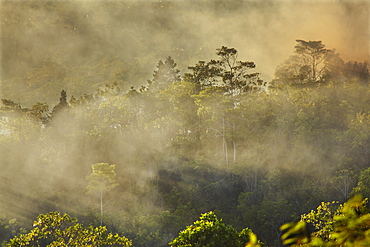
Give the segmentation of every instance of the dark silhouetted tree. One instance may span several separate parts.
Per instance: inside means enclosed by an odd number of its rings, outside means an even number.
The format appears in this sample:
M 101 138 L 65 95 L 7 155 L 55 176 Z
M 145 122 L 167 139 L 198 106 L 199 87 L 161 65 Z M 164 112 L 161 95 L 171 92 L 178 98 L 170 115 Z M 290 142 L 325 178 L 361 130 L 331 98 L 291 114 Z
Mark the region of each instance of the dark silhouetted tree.
M 359 81 L 363 81 L 368 82 L 368 81 L 370 78 L 370 76 L 368 64 L 367 62 L 362 62 L 364 63 L 353 61 L 355 62 L 350 61 L 345 64 L 344 73 L 346 78 L 350 80 Z
M 200 61 L 194 66 L 187 67 L 193 72 L 185 75 L 185 79 L 195 83 L 200 84 L 202 89 L 212 86 L 222 86 L 229 93 L 234 96 L 253 89 L 261 89 L 267 84 L 258 78 L 259 73 L 250 73 L 251 69 L 255 68 L 255 62 L 246 62 L 237 60 L 238 54 L 237 50 L 234 48 L 230 48 L 223 46 L 220 48 L 216 49 L 216 53 L 220 58 L 217 60 L 212 60 L 207 63 Z
M 326 68 L 327 63 L 325 63 L 331 56 L 328 55 L 334 52 L 328 49 L 325 49 L 325 45 L 320 41 L 312 41 L 296 40 L 297 44 L 294 48 L 295 48 L 295 54 L 291 56 L 282 64 L 278 66 L 276 70 L 275 75 L 278 81 L 285 83 L 299 83 L 316 82 L 321 80 L 324 75 Z
M 55 116 L 55 114 L 68 107 L 69 107 L 69 105 L 67 101 L 67 94 L 65 90 L 62 90 L 61 93 L 60 99 L 59 103 L 55 106 L 54 107 L 51 113 L 51 117 Z
M 199 91 L 211 86 L 214 86 L 217 81 L 216 77 L 218 69 L 213 66 L 209 63 L 207 63 L 204 61 L 200 61 L 194 66 L 188 66 L 188 69 L 192 71 L 192 73 L 185 73 L 184 77 L 185 80 L 196 84 L 199 85 L 198 90 Z
M 154 71 L 152 80 L 148 80 L 150 90 L 153 92 L 157 92 L 166 89 L 171 83 L 178 82 L 181 80 L 179 73 L 180 71 L 176 68 L 177 64 L 174 61 L 169 55 L 164 62 L 160 60 L 157 65 L 157 69 Z
M 310 68 L 306 70 L 308 70 L 310 75 L 310 80 L 314 82 L 318 81 L 321 77 L 324 70 L 322 65 L 326 58 L 328 53 L 332 51 L 331 50 L 325 49 L 325 45 L 320 41 L 312 41 L 296 40 L 297 44 L 294 48 L 296 48 L 295 53 L 299 55 L 304 62 L 306 67 L 307 66 Z

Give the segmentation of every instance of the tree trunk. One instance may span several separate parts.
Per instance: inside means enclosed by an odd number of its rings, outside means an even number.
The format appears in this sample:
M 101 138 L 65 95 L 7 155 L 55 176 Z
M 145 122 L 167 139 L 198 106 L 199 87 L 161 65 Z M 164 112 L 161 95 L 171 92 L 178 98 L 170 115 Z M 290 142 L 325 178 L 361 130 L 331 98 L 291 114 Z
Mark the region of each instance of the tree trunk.
M 345 181 L 344 192 L 345 201 L 347 201 L 349 196 L 350 183 L 349 182 L 349 177 L 348 173 L 345 177 Z
M 100 224 L 102 227 L 103 223 L 103 191 L 101 191 L 100 194 L 100 209 L 101 213 Z
M 226 164 L 230 163 L 228 161 L 228 152 L 226 138 L 225 122 L 225 118 L 223 115 L 222 122 L 222 130 L 223 146 L 223 150 L 225 154 L 225 158 Z
M 256 166 L 254 173 L 254 191 L 258 190 L 257 189 L 258 183 L 258 169 Z
M 315 82 L 316 80 L 316 71 L 315 64 L 315 60 L 313 60 L 312 65 L 312 81 Z
M 233 162 L 235 165 L 236 161 L 236 157 L 237 153 L 236 148 L 235 131 L 236 129 L 235 122 L 233 122 Z

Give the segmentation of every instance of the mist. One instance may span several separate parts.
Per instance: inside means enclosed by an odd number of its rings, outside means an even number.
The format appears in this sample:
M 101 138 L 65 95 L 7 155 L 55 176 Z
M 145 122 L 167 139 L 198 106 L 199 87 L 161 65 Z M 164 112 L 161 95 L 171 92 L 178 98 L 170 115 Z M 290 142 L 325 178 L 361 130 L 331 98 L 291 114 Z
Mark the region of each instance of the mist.
M 346 200 L 350 192 L 343 194 L 339 171 L 347 170 L 354 188 L 358 180 L 358 174 L 370 165 L 370 158 L 365 151 L 369 147 L 368 114 L 370 110 L 368 81 L 351 80 L 324 84 L 292 87 L 271 87 L 271 93 L 245 94 L 230 108 L 231 99 L 211 90 L 200 93 L 192 83 L 186 81 L 170 84 L 162 91 L 154 93 L 147 81 L 152 80 L 159 61 L 172 57 L 182 78 L 196 62 L 217 59 L 216 49 L 225 46 L 238 49 L 238 60 L 254 62 L 260 78 L 267 83 L 273 81 L 276 67 L 293 54 L 297 39 L 322 41 L 328 49 L 334 49 L 346 61 L 369 62 L 370 46 L 370 3 L 366 1 L 347 1 L 233 0 L 229 1 L 215 0 L 131 1 L 125 0 L 95 1 L 91 0 L 35 1 L 0 0 L 0 35 L 0 98 L 13 101 L 0 107 L 0 158 L 1 174 L 0 228 L 15 217 L 22 226 L 29 226 L 38 214 L 53 211 L 66 212 L 88 224 L 98 225 L 99 213 L 97 199 L 86 194 L 87 179 L 92 165 L 101 162 L 115 164 L 118 186 L 107 194 L 104 223 L 113 231 L 125 233 L 143 246 L 165 246 L 177 233 L 206 211 L 215 210 L 238 228 L 250 227 L 268 243 L 275 244 L 278 238 L 273 230 L 285 221 L 296 218 L 324 200 Z M 67 92 L 66 105 L 58 107 L 63 102 L 61 90 Z M 49 109 L 36 108 L 38 102 Z M 364 141 L 353 146 L 357 137 Z
M 336 49 L 345 60 L 364 61 L 369 58 L 369 6 L 367 1 L 330 1 L 230 1 L 226 4 L 222 1 L 60 1 L 56 2 L 38 1 L 33 2 L 17 1 L 1 1 L 1 98 L 15 98 L 25 105 L 38 101 L 50 103 L 50 98 L 38 91 L 42 86 L 43 75 L 34 75 L 35 71 L 44 68 L 45 61 L 51 62 L 59 68 L 52 77 L 53 85 L 42 89 L 41 92 L 51 91 L 54 95 L 64 89 L 68 90 L 71 94 L 79 94 L 100 83 L 90 76 L 81 76 L 87 72 L 84 64 L 97 62 L 105 57 L 114 57 L 122 62 L 121 69 L 122 75 L 117 79 L 127 89 L 132 86 L 139 87 L 150 78 L 157 62 L 167 56 L 173 57 L 183 73 L 187 72 L 187 67 L 199 61 L 214 58 L 214 50 L 223 45 L 236 48 L 239 52 L 240 59 L 255 62 L 263 80 L 268 81 L 272 80 L 276 66 L 290 55 L 296 39 L 311 40 L 322 40 L 329 49 Z M 79 92 L 69 84 L 76 84 L 70 76 L 80 76 L 83 82 Z M 37 91 L 32 100 L 21 94 L 26 94 L 27 90 Z M 30 79 L 33 77 L 41 77 L 35 82 Z

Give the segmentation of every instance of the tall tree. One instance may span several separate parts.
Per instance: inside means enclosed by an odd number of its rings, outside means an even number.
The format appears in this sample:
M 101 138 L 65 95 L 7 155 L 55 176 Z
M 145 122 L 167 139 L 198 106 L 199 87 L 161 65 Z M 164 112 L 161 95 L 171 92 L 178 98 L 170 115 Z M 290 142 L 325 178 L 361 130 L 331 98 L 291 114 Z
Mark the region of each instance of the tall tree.
M 322 65 L 324 61 L 325 60 L 327 55 L 332 50 L 325 49 L 325 45 L 320 41 L 312 41 L 296 40 L 297 44 L 298 43 L 295 47 L 295 53 L 301 56 L 306 65 L 310 66 L 310 79 L 314 82 L 319 80 L 322 75 L 323 70 L 322 66 L 320 67 L 321 63 Z
M 332 184 L 335 189 L 343 196 L 345 202 L 346 201 L 350 198 L 349 197 L 351 191 L 355 185 L 356 179 L 356 174 L 352 171 L 345 169 L 336 172 L 331 181 Z
M 177 65 L 174 60 L 169 55 L 164 62 L 160 60 L 157 65 L 157 69 L 154 71 L 152 80 L 148 80 L 149 86 L 149 87 L 153 92 L 157 92 L 165 89 L 172 83 L 181 81 L 179 73 L 180 72 L 176 67 Z
M 65 90 L 62 90 L 61 93 L 60 100 L 58 104 L 54 106 L 54 107 L 51 113 L 51 117 L 54 116 L 55 116 L 55 114 L 68 107 L 69 107 L 69 105 L 67 99 L 67 94 Z
M 223 46 L 220 48 L 216 49 L 216 53 L 220 58 L 217 60 L 212 60 L 206 64 L 204 61 L 199 61 L 197 65 L 187 67 L 193 72 L 185 74 L 185 78 L 191 81 L 201 85 L 203 89 L 210 86 L 221 86 L 230 94 L 235 96 L 247 91 L 258 88 L 260 89 L 267 84 L 258 78 L 259 73 L 250 73 L 250 70 L 256 67 L 254 62 L 237 61 L 238 55 L 236 48 L 230 48 Z
M 197 86 L 193 83 L 183 81 L 177 84 L 173 84 L 165 90 L 161 92 L 160 99 L 165 102 L 167 106 L 165 111 L 168 116 L 170 116 L 173 121 L 175 128 L 177 138 L 190 140 L 194 140 L 191 145 L 194 148 L 196 148 L 197 140 L 199 140 L 199 128 L 200 126 L 199 117 L 197 113 L 198 106 L 195 104 L 193 95 L 197 95 Z
M 198 87 L 198 91 L 204 90 L 205 88 L 216 85 L 217 79 L 215 76 L 217 73 L 217 68 L 216 68 L 212 65 L 209 63 L 204 62 L 206 61 L 199 61 L 196 65 L 192 66 L 188 66 L 188 69 L 192 71 L 192 73 L 185 73 L 184 77 L 185 81 L 188 81 L 194 83 L 199 86 Z
M 275 73 L 277 80 L 286 83 L 300 83 L 315 82 L 320 81 L 323 77 L 326 70 L 327 64 L 326 62 L 334 56 L 328 56 L 333 53 L 333 50 L 326 49 L 324 44 L 322 44 L 322 41 L 312 41 L 296 40 L 297 44 L 294 48 L 295 48 L 294 55 L 290 56 L 284 63 L 278 66 Z
M 232 98 L 224 95 L 225 93 L 222 87 L 210 87 L 200 92 L 199 95 L 194 96 L 195 102 L 199 108 L 197 112 L 205 126 L 206 133 L 212 133 L 216 137 L 222 137 L 222 153 L 225 159 L 225 163 L 228 164 L 229 162 L 229 153 L 228 148 L 227 141 L 229 134 L 229 118 L 230 116 L 229 111 L 234 108 L 234 103 Z
M 104 211 L 103 210 L 104 206 L 103 201 L 104 194 L 119 185 L 116 181 L 115 165 L 111 165 L 108 163 L 98 163 L 93 165 L 92 166 L 92 173 L 85 178 L 89 181 L 87 188 L 89 194 L 92 194 L 99 198 L 100 204 L 100 216 L 101 214 L 100 222 L 101 226 L 103 223 L 103 215 Z
M 255 62 L 245 62 L 237 60 L 238 54 L 237 50 L 234 48 L 230 48 L 223 46 L 220 48 L 216 49 L 216 53 L 219 57 L 219 60 L 211 60 L 210 64 L 214 64 L 218 68 L 219 72 L 219 76 L 221 77 L 225 87 L 232 95 L 237 95 L 241 93 L 246 91 L 247 89 L 251 89 L 259 83 L 258 77 L 259 73 L 249 73 L 249 70 L 255 68 Z

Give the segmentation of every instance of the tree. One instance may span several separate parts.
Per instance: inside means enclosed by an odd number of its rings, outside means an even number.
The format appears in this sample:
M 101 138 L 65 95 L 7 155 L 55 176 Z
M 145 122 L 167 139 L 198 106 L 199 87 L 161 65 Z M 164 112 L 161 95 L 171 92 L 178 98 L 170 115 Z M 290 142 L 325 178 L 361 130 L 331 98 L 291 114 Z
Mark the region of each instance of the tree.
M 100 201 L 100 213 L 101 217 L 100 222 L 101 226 L 103 223 L 103 206 L 104 208 L 103 200 L 104 194 L 119 185 L 116 181 L 115 165 L 111 165 L 107 163 L 98 163 L 93 165 L 92 166 L 92 173 L 85 178 L 89 181 L 87 188 L 89 194 L 92 194 L 98 197 Z
M 67 101 L 67 94 L 65 90 L 62 90 L 61 93 L 60 100 L 58 104 L 54 106 L 54 107 L 51 113 L 51 116 L 55 116 L 55 114 L 68 107 L 69 107 L 69 105 Z
M 327 54 L 332 50 L 325 49 L 325 45 L 320 41 L 312 41 L 296 40 L 297 44 L 294 48 L 296 49 L 295 52 L 297 54 L 302 58 L 305 64 L 305 65 L 310 67 L 310 80 L 314 82 L 318 81 L 321 76 L 322 76 L 323 68 L 319 66 L 325 61 Z
M 198 92 L 216 84 L 217 80 L 218 79 L 214 77 L 217 73 L 217 68 L 216 68 L 212 65 L 209 63 L 204 62 L 206 61 L 200 61 L 194 66 L 188 66 L 188 69 L 192 71 L 192 73 L 185 73 L 184 78 L 185 76 L 185 81 L 188 81 L 194 83 L 199 86 L 198 87 Z
M 198 106 L 195 104 L 193 95 L 197 94 L 197 87 L 194 83 L 183 81 L 176 84 L 173 84 L 166 89 L 162 91 L 159 97 L 165 103 L 166 107 L 165 111 L 166 115 L 170 116 L 175 126 L 176 134 L 176 139 L 181 142 L 188 140 L 193 149 L 196 149 L 196 145 L 199 140 L 199 129 L 200 122 L 197 113 Z
M 369 67 L 368 62 L 362 62 L 364 63 L 353 61 L 355 62 L 350 61 L 345 64 L 344 73 L 346 77 L 347 78 L 351 80 L 357 81 L 361 81 L 368 82 L 369 78 L 370 78 Z
M 267 84 L 258 78 L 259 73 L 249 73 L 251 69 L 255 68 L 256 66 L 254 62 L 237 61 L 238 55 L 236 48 L 230 48 L 223 46 L 215 50 L 220 59 L 216 60 L 212 60 L 206 64 L 204 61 L 199 61 L 197 65 L 187 67 L 194 72 L 185 75 L 185 78 L 195 83 L 200 84 L 202 89 L 212 86 L 221 86 L 231 95 L 238 95 L 249 90 L 264 88 Z
M 341 205 L 335 210 L 330 209 L 331 203 L 324 203 L 318 208 L 317 212 L 313 211 L 308 215 L 302 217 L 301 221 L 297 223 L 288 223 L 283 225 L 280 229 L 284 232 L 281 237 L 284 245 L 295 246 L 326 246 L 330 247 L 339 246 L 369 246 L 370 242 L 370 215 L 366 206 L 367 202 L 367 199 L 363 199 L 361 195 L 356 195 L 345 203 L 344 205 Z M 310 233 L 308 230 L 307 223 L 312 223 L 314 226 L 316 231 Z
M 108 232 L 105 226 L 94 227 L 92 226 L 86 227 L 79 223 L 77 219 L 71 217 L 67 214 L 62 215 L 58 212 L 50 212 L 50 213 L 39 215 L 33 225 L 35 227 L 28 233 L 19 235 L 11 239 L 7 246 L 13 247 L 28 246 L 37 247 L 44 246 L 48 247 L 65 246 L 118 246 L 127 247 L 132 246 L 131 241 L 125 237 L 114 234 Z
M 344 62 L 338 53 L 335 53 L 335 49 L 334 51 L 328 53 L 325 62 L 325 71 L 322 79 L 326 81 L 329 80 L 338 81 L 359 82 L 363 82 L 368 83 L 370 76 L 369 70 L 369 66 L 367 61 L 363 62 L 359 62 L 355 61 Z
M 311 210 L 309 213 L 301 215 L 301 220 L 306 223 L 311 224 L 314 228 L 314 233 L 312 233 L 312 236 L 321 238 L 325 241 L 329 240 L 330 236 L 330 232 L 334 230 L 334 216 L 339 215 L 343 205 L 336 201 L 330 202 L 322 202 L 315 210 Z
M 347 67 L 345 62 L 344 61 L 340 56 L 340 54 L 335 52 L 334 48 L 332 51 L 328 53 L 324 62 L 325 69 L 322 78 L 321 76 L 321 81 L 327 82 L 330 81 L 334 81 L 339 82 L 337 81 L 342 81 L 345 79 L 349 78 L 346 74 L 347 69 L 345 68 Z
M 366 168 L 365 170 L 361 171 L 359 176 L 359 180 L 356 186 L 356 187 L 353 188 L 351 192 L 352 195 L 360 194 L 368 198 L 370 197 L 370 168 Z
M 28 143 L 32 137 L 34 137 L 39 133 L 40 129 L 40 118 L 47 109 L 47 105 L 44 103 L 38 103 L 33 106 L 31 110 L 28 108 L 24 108 L 19 104 L 7 99 L 2 99 L 3 106 L 0 109 L 0 132 L 3 137 L 9 138 L 13 144 L 19 141 L 22 145 Z
M 174 61 L 169 55 L 164 62 L 160 60 L 157 65 L 157 69 L 154 71 L 153 78 L 152 80 L 148 80 L 149 86 L 149 87 L 153 92 L 157 92 L 167 88 L 171 83 L 178 82 L 180 81 L 180 77 L 179 73 L 180 71 L 176 68 L 177 64 Z
M 105 84 L 104 87 L 97 89 L 97 92 L 96 97 L 102 97 L 108 95 L 119 95 L 122 91 L 120 87 L 117 83 L 118 82 L 115 82 L 111 84 Z
M 292 55 L 286 60 L 281 64 L 277 66 L 277 68 L 275 72 L 275 78 L 276 78 L 275 82 L 284 83 L 305 83 L 309 81 L 309 68 L 308 66 L 303 64 L 298 55 Z
M 331 182 L 334 188 L 342 195 L 343 195 L 344 201 L 347 201 L 349 197 L 352 188 L 354 187 L 355 183 L 356 176 L 353 171 L 347 170 L 348 169 L 345 169 L 337 171 L 336 172 L 332 179 Z
M 212 211 L 201 215 L 200 220 L 194 222 L 193 225 L 189 226 L 178 234 L 180 235 L 168 244 L 172 247 L 189 247 L 193 246 L 212 247 L 220 246 L 229 247 L 244 247 L 251 239 L 256 245 L 257 242 L 253 233 L 250 229 L 246 228 L 241 231 L 242 232 L 237 232 L 233 227 L 224 223 L 222 219 L 218 219 L 214 212 Z
M 227 164 L 229 161 L 228 153 L 227 136 L 227 129 L 228 111 L 233 108 L 234 104 L 231 98 L 224 95 L 224 90 L 220 87 L 210 87 L 202 91 L 201 91 L 199 95 L 194 95 L 195 102 L 199 107 L 198 112 L 197 112 L 201 119 L 204 119 L 205 128 L 207 129 L 207 132 L 214 133 L 216 137 L 222 137 L 222 152 L 225 156 L 225 163 Z
M 35 117 L 35 119 L 39 120 L 44 123 L 45 122 L 49 120 L 50 116 L 49 108 L 47 104 L 42 102 L 38 102 L 34 105 L 33 105 L 31 110 L 29 111 L 31 116 Z
M 221 58 L 215 61 L 211 60 L 210 64 L 214 64 L 219 71 L 219 75 L 224 83 L 224 85 L 231 95 L 237 95 L 244 92 L 248 89 L 252 89 L 256 84 L 256 79 L 260 84 L 261 80 L 257 80 L 259 73 L 248 73 L 250 69 L 256 68 L 255 62 L 245 62 L 237 60 L 238 54 L 236 48 L 229 48 L 222 46 L 221 48 L 215 49 L 217 50 L 216 54 Z
M 14 101 L 6 99 L 1 99 L 3 105 L 2 109 L 9 110 L 21 110 L 22 108 L 20 104 L 19 103 L 15 103 Z
M 285 61 L 282 65 L 278 66 L 275 75 L 278 81 L 286 82 L 291 83 L 300 83 L 315 82 L 320 81 L 323 77 L 326 70 L 326 65 L 325 61 L 329 60 L 329 58 L 334 56 L 328 56 L 334 52 L 328 49 L 325 49 L 325 45 L 320 41 L 313 41 L 295 40 L 298 44 L 294 47 L 295 49 L 295 54 Z
M 358 113 L 353 119 L 349 125 L 349 129 L 342 132 L 338 139 L 344 145 L 343 160 L 344 160 L 343 164 L 346 168 L 357 169 L 358 172 L 363 169 L 370 166 L 370 113 L 364 113 L 362 114 Z

